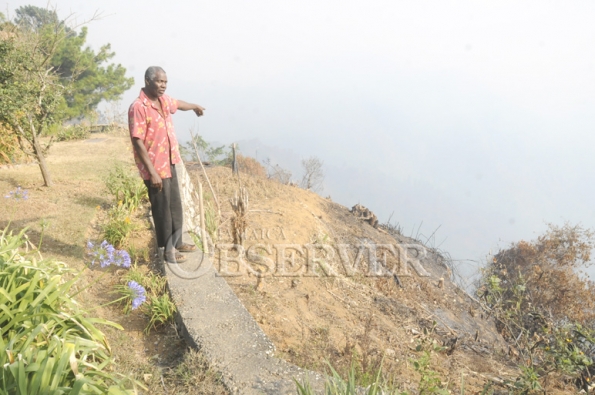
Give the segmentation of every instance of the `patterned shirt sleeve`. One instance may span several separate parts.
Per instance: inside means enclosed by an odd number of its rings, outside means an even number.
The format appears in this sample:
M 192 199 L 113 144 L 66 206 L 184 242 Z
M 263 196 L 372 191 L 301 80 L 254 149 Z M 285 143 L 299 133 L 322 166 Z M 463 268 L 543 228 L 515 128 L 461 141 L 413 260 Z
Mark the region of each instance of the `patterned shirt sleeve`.
M 138 138 L 142 140 L 145 140 L 147 129 L 147 121 L 145 112 L 142 106 L 135 102 L 130 108 L 128 113 L 129 125 L 129 129 L 131 138 Z
M 168 96 L 169 103 L 168 104 L 170 113 L 173 114 L 177 111 L 178 107 L 178 101 L 175 99 Z

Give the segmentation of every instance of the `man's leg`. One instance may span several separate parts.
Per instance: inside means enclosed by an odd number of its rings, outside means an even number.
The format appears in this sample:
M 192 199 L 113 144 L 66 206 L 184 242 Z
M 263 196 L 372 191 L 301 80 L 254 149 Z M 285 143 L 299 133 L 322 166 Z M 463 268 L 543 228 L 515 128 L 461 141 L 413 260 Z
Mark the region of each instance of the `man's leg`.
M 171 232 L 172 236 L 172 245 L 176 247 L 181 247 L 183 244 L 182 236 L 183 232 L 183 212 L 179 187 L 175 165 L 171 165 L 171 174 L 172 174 L 170 190 L 170 208 L 172 224 Z
M 165 253 L 171 252 L 173 244 L 172 243 L 172 218 L 170 206 L 171 196 L 171 178 L 162 179 L 162 190 L 150 186 L 150 181 L 144 181 L 148 189 L 149 198 L 151 205 L 151 210 L 155 228 L 158 247 L 165 249 Z

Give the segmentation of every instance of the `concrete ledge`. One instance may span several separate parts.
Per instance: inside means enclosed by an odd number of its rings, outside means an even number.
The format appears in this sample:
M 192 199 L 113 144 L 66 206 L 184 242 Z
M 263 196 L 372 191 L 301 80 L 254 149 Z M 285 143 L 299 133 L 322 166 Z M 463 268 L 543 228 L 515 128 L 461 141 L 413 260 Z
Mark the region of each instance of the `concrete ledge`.
M 190 345 L 202 351 L 214 368 L 222 373 L 224 385 L 234 394 L 296 394 L 294 378 L 301 382 L 307 378 L 314 387 L 322 388 L 325 380 L 321 375 L 304 370 L 283 360 L 274 357 L 274 346 L 238 299 L 225 280 L 217 275 L 213 269 L 200 277 L 189 279 L 178 276 L 179 269 L 167 263 L 165 266 L 169 287 L 178 310 L 177 320 L 183 335 Z M 200 252 L 188 255 L 189 259 L 186 263 L 194 264 L 201 259 Z M 210 264 L 206 259 L 203 264 Z

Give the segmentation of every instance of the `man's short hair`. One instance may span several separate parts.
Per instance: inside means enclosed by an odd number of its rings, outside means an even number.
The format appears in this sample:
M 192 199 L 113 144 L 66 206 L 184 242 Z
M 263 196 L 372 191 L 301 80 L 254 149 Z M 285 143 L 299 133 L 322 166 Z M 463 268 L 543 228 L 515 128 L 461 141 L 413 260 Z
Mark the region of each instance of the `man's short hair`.
M 155 77 L 158 72 L 162 72 L 165 73 L 165 72 L 162 67 L 158 66 L 151 66 L 146 70 L 145 75 L 145 80 L 147 80 L 152 81 Z

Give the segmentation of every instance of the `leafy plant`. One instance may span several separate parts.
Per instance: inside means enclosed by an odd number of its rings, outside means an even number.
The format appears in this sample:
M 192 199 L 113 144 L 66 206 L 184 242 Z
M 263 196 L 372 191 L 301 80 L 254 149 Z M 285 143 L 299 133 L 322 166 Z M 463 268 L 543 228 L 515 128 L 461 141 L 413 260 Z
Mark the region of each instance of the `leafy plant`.
M 129 245 L 131 246 L 128 246 L 128 251 L 130 255 L 132 263 L 136 264 L 140 263 L 145 262 L 145 263 L 150 261 L 150 252 L 149 248 L 145 247 L 140 247 L 140 248 L 133 245 Z
M 593 370 L 595 333 L 592 327 L 595 290 L 590 282 L 578 275 L 577 270 L 589 264 L 590 252 L 593 246 L 593 235 L 590 231 L 567 225 L 560 227 L 550 226 L 549 232 L 530 243 L 522 241 L 497 254 L 491 263 L 484 269 L 478 294 L 495 319 L 497 328 L 509 345 L 511 357 L 518 362 L 521 373 L 511 385 L 523 394 L 542 389 L 548 377 L 558 377 L 560 382 L 571 380 L 579 387 L 588 388 Z
M 119 325 L 102 319 L 85 317 L 74 299 L 71 290 L 79 278 L 61 262 L 43 259 L 39 254 L 22 254 L 20 248 L 28 245 L 24 230 L 15 236 L 5 228 L 0 237 L 0 304 L 3 312 L 0 316 L 0 394 L 47 394 L 68 393 L 95 394 L 102 393 L 125 394 L 133 393 L 124 387 L 125 378 L 109 370 L 113 363 L 107 338 L 95 325 L 109 325 L 122 329 Z
M 127 315 L 130 311 L 138 309 L 146 300 L 146 291 L 144 287 L 135 281 L 131 280 L 124 285 L 116 285 L 116 291 L 121 297 L 115 301 L 110 303 L 120 302 L 124 304 L 124 311 Z
M 158 296 L 153 294 L 149 299 L 149 301 L 145 309 L 146 313 L 149 318 L 149 322 L 145 330 L 146 333 L 157 326 L 173 321 L 176 311 L 175 305 L 171 300 L 168 293 L 164 293 Z
M 434 338 L 433 335 L 438 324 L 434 321 L 431 328 L 424 328 L 423 332 L 416 347 L 416 352 L 422 353 L 419 357 L 411 360 L 413 364 L 414 369 L 420 376 L 418 387 L 419 393 L 421 395 L 434 394 L 449 395 L 449 392 L 443 385 L 439 374 L 431 368 L 432 353 L 444 351 L 444 347 L 440 346 Z
M 219 224 L 217 213 L 214 207 L 211 199 L 207 199 L 205 205 L 205 219 L 206 229 L 213 243 L 217 241 L 217 237 Z
M 66 88 L 58 82 L 59 77 L 54 69 L 47 62 L 47 56 L 53 54 L 60 39 L 60 35 L 64 32 L 65 26 L 53 25 L 55 34 L 45 39 L 34 31 L 13 29 L 7 33 L 7 39 L 0 39 L 0 95 L 3 99 L 0 103 L 0 121 L 6 127 L 5 131 L 12 133 L 17 137 L 21 151 L 28 156 L 36 159 L 39 164 L 45 186 L 51 186 L 52 182 L 50 173 L 45 161 L 46 151 L 51 144 L 51 140 L 44 146 L 40 139 L 46 129 L 57 122 L 61 115 L 60 107 Z
M 141 302 L 135 307 L 134 302 L 135 298 L 141 294 L 144 296 L 143 302 L 145 302 L 143 311 L 149 319 L 149 322 L 145 329 L 147 333 L 152 329 L 162 324 L 172 322 L 175 315 L 176 309 L 175 305 L 171 300 L 166 290 L 166 278 L 153 272 L 143 273 L 136 264 L 122 277 L 123 284 L 117 286 L 118 293 L 122 295 L 125 306 L 125 312 L 129 312 L 142 304 Z M 141 292 L 139 287 L 142 287 L 143 291 Z
M 129 271 L 123 276 L 122 280 L 126 283 L 130 281 L 134 281 L 138 283 L 144 287 L 149 293 L 157 295 L 161 294 L 165 292 L 166 282 L 166 278 L 153 272 L 143 273 L 137 265 L 133 265 Z
M 407 393 L 399 391 L 398 389 L 392 388 L 385 383 L 382 377 L 382 370 L 380 367 L 375 374 L 373 382 L 364 389 L 358 387 L 356 377 L 357 375 L 355 366 L 353 364 L 345 381 L 329 362 L 328 366 L 331 372 L 325 384 L 324 394 L 327 395 L 390 395 L 407 395 Z M 308 381 L 301 383 L 294 379 L 298 395 L 311 395 L 316 394 Z
M 56 139 L 60 142 L 64 141 L 83 140 L 89 138 L 90 134 L 89 128 L 87 126 L 80 124 L 75 125 L 71 125 L 63 128 L 58 132 Z
M 114 166 L 105 180 L 105 184 L 108 190 L 118 204 L 121 205 L 130 212 L 134 211 L 142 205 L 146 201 L 148 201 L 148 193 L 143 181 L 136 175 L 126 170 L 122 164 L 119 163 Z
M 119 205 L 112 208 L 108 211 L 108 219 L 107 223 L 103 225 L 103 235 L 105 240 L 110 244 L 117 248 L 124 246 L 126 242 L 126 240 L 136 227 L 132 222 L 130 214 L 126 207 L 122 204 Z
M 419 389 L 419 395 L 436 394 L 448 395 L 449 393 L 448 389 L 443 388 L 439 374 L 435 371 L 431 369 L 431 352 L 427 350 L 423 350 L 419 349 L 422 353 L 420 357 L 414 360 L 412 360 L 415 371 L 420 374 Z

